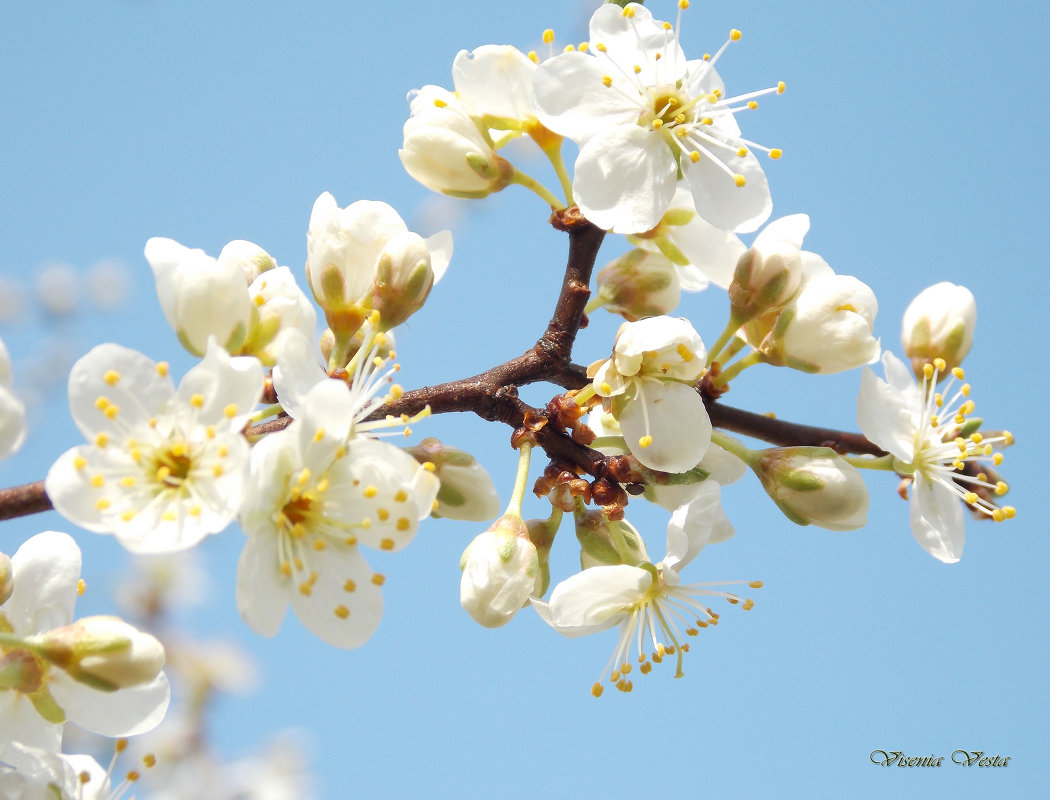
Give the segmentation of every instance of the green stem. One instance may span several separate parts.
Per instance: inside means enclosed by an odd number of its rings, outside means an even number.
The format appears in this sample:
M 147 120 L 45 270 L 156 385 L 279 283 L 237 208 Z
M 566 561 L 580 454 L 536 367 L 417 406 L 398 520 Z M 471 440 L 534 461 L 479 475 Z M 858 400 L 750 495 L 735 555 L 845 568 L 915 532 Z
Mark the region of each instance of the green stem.
M 715 378 L 714 383 L 718 386 L 725 386 L 745 369 L 763 362 L 762 355 L 756 351 L 740 359 L 722 372 Z
M 534 192 L 546 202 L 554 210 L 562 209 L 566 206 L 560 201 L 544 186 L 530 176 L 515 167 L 510 183 L 518 184 Z
M 562 154 L 561 143 L 559 140 L 557 147 L 541 148 L 550 161 L 559 180 L 563 192 L 565 196 L 567 205 L 574 205 L 574 199 L 572 185 L 572 180 L 567 171 Z
M 716 342 L 709 351 L 707 362 L 707 367 L 716 361 L 727 344 L 734 336 L 741 324 L 740 320 L 736 316 L 731 314 L 726 326 Z
M 842 455 L 841 457 L 853 466 L 862 469 L 869 469 L 896 472 L 895 463 L 895 459 L 892 454 L 879 457 Z
M 596 310 L 606 305 L 607 299 L 600 293 L 595 294 L 586 305 L 584 309 L 584 313 L 591 314 Z
M 280 403 L 276 403 L 276 404 L 265 406 L 253 415 L 250 419 L 250 424 L 255 424 L 270 417 L 275 416 L 283 410 Z
M 594 449 L 605 448 L 614 448 L 622 450 L 626 452 L 630 451 L 623 436 L 604 436 L 595 438 L 588 446 Z
M 525 439 L 519 449 L 519 460 L 513 492 L 507 508 L 503 516 L 510 516 L 521 519 L 521 509 L 527 487 L 532 444 Z
M 759 457 L 757 452 L 748 448 L 736 439 L 718 430 L 713 430 L 711 438 L 712 442 L 732 454 L 741 459 L 747 465 L 752 466 Z

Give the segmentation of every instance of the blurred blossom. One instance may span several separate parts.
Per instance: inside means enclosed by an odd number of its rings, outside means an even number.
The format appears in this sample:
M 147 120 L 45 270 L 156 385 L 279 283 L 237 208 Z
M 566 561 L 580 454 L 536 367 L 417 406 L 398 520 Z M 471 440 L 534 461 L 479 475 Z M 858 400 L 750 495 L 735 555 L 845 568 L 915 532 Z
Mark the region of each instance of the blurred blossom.
M 63 262 L 51 262 L 40 265 L 34 284 L 34 291 L 37 301 L 46 312 L 54 316 L 65 316 L 71 314 L 76 310 L 79 292 L 80 277 L 72 266 Z
M 116 588 L 116 600 L 127 613 L 148 618 L 159 614 L 163 614 L 187 605 L 202 605 L 207 598 L 209 584 L 207 574 L 202 566 L 200 553 L 195 549 L 172 553 L 136 556 L 132 559 L 130 571 Z
M 114 258 L 106 258 L 95 262 L 88 268 L 85 280 L 87 293 L 93 303 L 101 310 L 108 311 L 115 309 L 124 303 L 130 294 L 131 284 L 131 276 L 128 267 L 122 260 Z
M 0 277 L 0 324 L 17 322 L 22 315 L 26 302 L 24 288 L 17 282 L 8 278 Z

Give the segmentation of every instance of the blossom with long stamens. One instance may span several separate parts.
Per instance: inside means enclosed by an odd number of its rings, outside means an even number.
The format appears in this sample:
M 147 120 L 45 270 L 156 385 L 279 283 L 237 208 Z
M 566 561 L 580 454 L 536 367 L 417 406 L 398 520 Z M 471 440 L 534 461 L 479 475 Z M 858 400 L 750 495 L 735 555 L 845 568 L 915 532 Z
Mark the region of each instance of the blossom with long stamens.
M 917 541 L 932 555 L 945 563 L 956 563 L 962 555 L 965 538 L 963 504 L 977 513 L 999 522 L 1014 516 L 1016 512 L 1012 506 L 1001 506 L 990 499 L 1007 493 L 1007 483 L 990 479 L 981 463 L 985 459 L 998 466 L 1003 455 L 995 449 L 1012 443 L 1013 437 L 1007 432 L 986 436 L 976 429 L 981 420 L 971 419 L 975 407 L 962 368 L 953 368 L 945 385 L 938 391 L 938 380 L 948 367 L 939 357 L 925 367 L 922 386 L 916 384 L 909 369 L 891 353 L 885 352 L 882 360 L 887 380 L 878 379 L 869 368 L 864 371 L 858 401 L 858 423 L 865 436 L 892 455 L 895 472 L 911 477 L 911 529 Z
M 72 418 L 89 442 L 62 454 L 48 472 L 44 486 L 57 511 L 76 524 L 94 532 L 113 533 L 128 550 L 138 553 L 170 552 L 194 546 L 207 535 L 221 531 L 235 518 L 243 493 L 251 448 L 241 433 L 262 393 L 263 373 L 259 360 L 249 357 L 231 357 L 211 339 L 204 359 L 184 376 L 176 392 L 166 362 L 154 362 L 139 352 L 113 344 L 98 345 L 74 365 L 69 378 L 69 399 Z
M 728 98 L 715 66 L 728 45 L 742 37 L 736 29 L 713 57 L 688 61 L 679 43 L 679 27 L 656 21 L 645 7 L 632 3 L 622 8 L 614 4 L 600 5 L 590 20 L 588 48 L 563 53 L 540 64 L 532 81 L 540 120 L 549 129 L 580 144 L 573 186 L 575 200 L 588 219 L 600 227 L 620 233 L 635 233 L 653 229 L 669 206 L 680 178 L 689 186 L 699 215 L 723 230 L 754 231 L 768 217 L 772 207 L 767 181 L 753 150 L 762 150 L 777 159 L 782 153 L 743 138 L 735 117 L 741 111 L 757 108 L 756 97 L 784 91 L 784 84 Z M 689 6 L 688 0 L 679 0 L 679 12 Z
M 646 560 L 638 563 L 592 566 L 558 584 L 553 591 L 549 603 L 533 598 L 532 603 L 540 617 L 564 636 L 575 637 L 600 632 L 619 625 L 619 637 L 612 656 L 602 673 L 619 691 L 628 692 L 634 687 L 630 677 L 635 659 L 641 674 L 650 674 L 653 662 L 659 664 L 667 657 L 676 656 L 675 678 L 683 675 L 683 654 L 691 649 L 687 637 L 697 636 L 700 629 L 719 624 L 720 615 L 709 607 L 706 598 L 717 597 L 750 611 L 754 602 L 714 587 L 745 583 L 752 588 L 761 588 L 761 581 L 682 584 L 679 573 L 718 532 L 718 516 L 710 513 L 710 497 L 697 502 L 683 506 L 675 511 L 667 530 L 667 554 L 657 565 Z M 591 692 L 596 698 L 604 692 L 602 681 L 593 683 Z

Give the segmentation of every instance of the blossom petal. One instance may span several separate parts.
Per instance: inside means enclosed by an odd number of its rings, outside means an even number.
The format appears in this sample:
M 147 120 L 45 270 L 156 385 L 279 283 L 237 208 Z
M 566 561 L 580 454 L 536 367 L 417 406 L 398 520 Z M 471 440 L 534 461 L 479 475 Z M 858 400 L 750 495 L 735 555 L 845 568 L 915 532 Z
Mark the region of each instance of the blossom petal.
M 373 572 L 356 547 L 334 542 L 312 560 L 314 580 L 307 591 L 295 586 L 289 593 L 291 606 L 305 627 L 327 643 L 345 649 L 356 647 L 368 640 L 379 625 L 383 608 L 382 594 Z
M 65 533 L 48 531 L 33 536 L 21 545 L 12 558 L 13 579 L 14 584 L 12 593 L 0 611 L 7 619 L 16 634 L 26 635 L 67 625 L 72 621 L 81 567 L 81 552 L 73 539 Z
M 272 373 L 273 384 L 279 400 L 284 410 L 292 417 L 298 419 L 302 413 L 302 406 L 309 391 L 321 381 L 326 379 L 327 375 L 317 358 L 316 350 L 310 338 L 300 331 L 294 329 L 289 331 L 282 343 L 282 351 Z
M 665 472 L 678 473 L 688 471 L 699 464 L 710 445 L 712 428 L 709 417 L 701 399 L 694 388 L 677 382 L 656 381 L 644 383 L 634 398 L 626 404 L 620 418 L 621 429 L 633 455 L 647 467 Z M 650 445 L 641 448 L 639 441 L 646 435 L 653 437 Z
M 164 717 L 170 701 L 170 684 L 163 671 L 151 683 L 118 690 L 119 693 L 103 692 L 77 682 L 60 670 L 53 670 L 50 690 L 69 720 L 92 732 L 109 737 L 132 736 L 152 730 Z
M 288 604 L 288 579 L 283 579 L 279 571 L 280 556 L 277 549 L 277 531 L 263 531 L 249 536 L 239 560 L 236 584 L 236 603 L 241 617 L 251 629 L 263 636 L 274 637 L 280 629 Z
M 681 160 L 682 171 L 692 193 L 698 214 L 713 225 L 726 231 L 747 232 L 756 230 L 771 215 L 772 203 L 768 182 L 758 159 L 751 152 L 742 158 L 734 152 L 726 153 L 725 149 L 711 145 L 712 155 L 702 153 L 698 161 L 694 162 L 687 158 Z M 746 183 L 739 187 L 735 181 L 734 175 L 742 175 Z M 716 157 L 728 170 L 716 163 Z
M 695 495 L 690 502 L 674 511 L 667 530 L 667 553 L 662 563 L 665 567 L 678 571 L 693 560 L 698 553 L 712 540 L 712 536 L 717 533 L 722 538 L 726 538 L 724 528 L 728 523 L 720 504 L 721 493 L 719 485 L 714 480 L 707 480 L 700 484 Z
M 910 518 L 913 535 L 922 547 L 933 556 L 944 563 L 954 563 L 959 561 L 962 555 L 965 541 L 965 523 L 964 510 L 959 497 L 951 491 L 917 473 L 913 486 L 910 507 Z
M 596 57 L 576 51 L 556 56 L 546 61 L 537 69 L 533 79 L 533 85 L 540 121 L 551 130 L 578 142 L 583 142 L 615 126 L 636 126 L 639 102 L 611 91 L 602 83 L 606 70 Z
M 488 116 L 508 119 L 523 120 L 536 115 L 532 100 L 532 79 L 537 67 L 524 53 L 509 45 L 484 45 L 470 52 L 463 50 L 458 53 L 453 63 L 452 74 L 457 97 L 474 112 Z
M 611 628 L 622 620 L 625 610 L 641 600 L 652 583 L 652 574 L 643 568 L 625 565 L 598 566 L 587 569 L 559 583 L 552 592 L 549 604 L 550 623 L 558 632 L 571 637 L 586 635 Z
M 178 398 L 186 406 L 195 409 L 195 421 L 198 425 L 221 424 L 231 430 L 238 430 L 246 424 L 262 394 L 264 377 L 261 363 L 253 357 L 232 357 L 210 337 L 207 351 L 202 361 L 183 376 L 178 389 Z M 203 399 L 202 406 L 191 402 L 196 395 Z
M 864 368 L 858 399 L 857 419 L 860 429 L 868 439 L 906 464 L 911 462 L 914 457 L 914 405 L 911 399 L 876 376 L 870 368 Z
M 92 440 L 100 433 L 109 433 L 130 421 L 146 421 L 167 411 L 175 395 L 175 389 L 166 369 L 137 351 L 110 343 L 97 346 L 76 362 L 69 375 L 68 392 L 71 414 L 77 427 L 87 439 Z M 106 414 L 114 414 L 113 406 L 120 421 Z
M 573 190 L 578 205 L 586 217 L 597 226 L 618 233 L 632 233 L 646 231 L 654 227 L 667 209 L 675 191 L 677 167 L 671 153 L 658 133 L 633 125 L 616 127 L 590 139 L 583 145 L 577 159 Z

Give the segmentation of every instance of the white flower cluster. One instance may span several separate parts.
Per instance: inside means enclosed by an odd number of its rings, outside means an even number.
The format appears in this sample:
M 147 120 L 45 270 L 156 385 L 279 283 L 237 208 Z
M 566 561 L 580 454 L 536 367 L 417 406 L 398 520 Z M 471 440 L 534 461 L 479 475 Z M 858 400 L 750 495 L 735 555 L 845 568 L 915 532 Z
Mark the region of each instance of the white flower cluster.
M 750 611 L 754 602 L 723 587 L 762 582 L 685 583 L 681 573 L 708 545 L 726 541 L 736 532 L 721 507 L 722 488 L 751 472 L 789 521 L 839 532 L 866 524 L 869 498 L 860 469 L 894 472 L 911 501 L 911 531 L 926 550 L 943 562 L 958 561 L 963 547 L 963 507 L 1000 522 L 1017 513 L 998 501 L 1008 488 L 995 472 L 1011 434 L 982 430 L 960 364 L 972 346 L 977 307 L 969 290 L 942 282 L 922 292 L 905 314 L 902 332 L 911 372 L 875 337 L 876 298 L 871 288 L 802 248 L 811 219 L 796 213 L 770 221 L 773 197 L 756 152 L 778 160 L 782 152 L 745 139 L 736 120 L 785 85 L 731 95 L 715 68 L 739 30 L 712 56 L 689 60 L 681 43 L 682 0 L 676 25 L 659 21 L 642 5 L 603 4 L 590 19 L 590 41 L 544 59 L 506 45 L 487 45 L 454 58 L 451 91 L 430 84 L 412 93 L 400 157 L 408 173 L 433 191 L 475 200 L 517 184 L 539 194 L 565 230 L 623 234 L 632 248 L 599 271 L 592 301 L 569 279 L 558 307 L 575 307 L 569 349 L 584 315 L 603 308 L 626 319 L 586 371 L 565 353 L 558 381 L 570 392 L 512 419 L 519 466 L 510 503 L 502 515 L 493 481 L 470 455 L 430 438 L 409 449 L 386 441 L 431 412 L 419 402 L 413 415 L 395 413 L 402 398 L 392 332 L 422 307 L 452 258 L 451 233 L 420 237 L 387 203 L 361 200 L 342 208 L 327 191 L 315 201 L 307 229 L 305 278 L 328 327 L 316 342 L 317 311 L 288 269 L 253 242 L 231 241 L 216 258 L 166 238 L 150 238 L 145 247 L 163 314 L 196 363 L 175 386 L 167 363 L 114 344 L 97 345 L 74 365 L 67 383 L 71 415 L 86 441 L 58 457 L 44 481 L 47 497 L 65 518 L 90 532 L 111 533 L 132 553 L 182 552 L 237 522 L 246 536 L 236 579 L 236 603 L 245 622 L 261 635 L 276 636 L 289 606 L 309 631 L 335 647 L 355 648 L 373 636 L 382 615 L 384 574 L 372 570 L 363 550 L 395 552 L 409 545 L 427 516 L 494 522 L 462 551 L 460 604 L 481 626 L 500 627 L 529 605 L 556 631 L 570 638 L 618 627 L 617 645 L 592 694 L 633 689 L 632 675 L 672 657 L 679 677 L 693 636 L 720 621 L 710 597 Z M 154 638 L 113 617 L 72 620 L 80 552 L 65 533 L 34 536 L 0 566 L 0 715 L 12 724 L 0 743 L 0 786 L 66 788 L 78 766 L 58 752 L 61 726 L 68 719 L 110 736 L 139 732 L 155 724 L 168 702 L 163 649 Z M 761 364 L 826 375 L 872 364 L 882 356 L 886 380 L 864 370 L 857 409 L 862 435 L 791 426 L 755 414 L 727 422 L 719 401 L 744 370 Z M 683 293 L 712 285 L 727 291 L 728 318 L 709 348 L 690 320 L 674 314 Z M 11 391 L 10 360 L 0 342 L 0 458 L 16 450 L 25 435 L 25 408 Z M 669 511 L 664 558 L 655 561 L 624 510 L 632 497 Z M 550 553 L 564 514 L 572 514 L 582 569 L 551 587 Z M 548 188 L 510 162 L 505 146 L 523 136 L 537 145 L 556 173 L 557 189 Z M 552 458 L 533 491 L 550 502 L 549 518 L 522 517 L 532 454 L 541 446 Z M 515 373 L 515 380 L 488 392 L 473 410 L 517 396 L 514 387 L 552 376 Z M 755 451 L 725 431 L 731 428 L 776 445 Z M 572 175 L 560 156 L 565 137 L 579 146 Z M 501 369 L 448 386 L 468 394 Z M 544 340 L 511 367 L 560 345 Z

